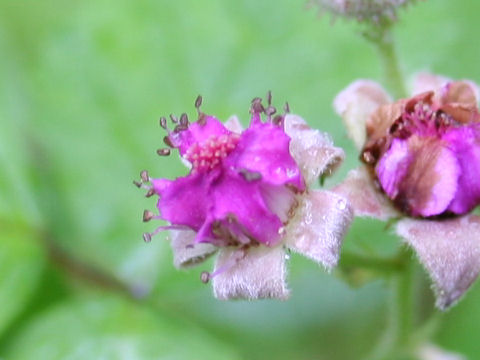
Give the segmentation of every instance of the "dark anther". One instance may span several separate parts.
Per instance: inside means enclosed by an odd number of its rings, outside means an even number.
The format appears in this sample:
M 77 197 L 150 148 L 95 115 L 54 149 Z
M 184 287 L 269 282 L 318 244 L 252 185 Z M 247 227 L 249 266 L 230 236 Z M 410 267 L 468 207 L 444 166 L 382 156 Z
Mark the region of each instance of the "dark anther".
M 268 116 L 270 116 L 276 113 L 276 109 L 275 107 L 270 105 L 271 106 L 268 106 L 265 110 L 265 114 Z
M 268 105 L 271 105 L 272 101 L 272 94 L 270 90 L 267 92 L 267 101 Z
M 147 222 L 151 220 L 154 216 L 153 212 L 152 212 L 149 210 L 144 210 L 143 215 L 143 222 Z
M 196 98 L 195 103 L 195 107 L 198 111 L 199 110 L 202 104 L 202 102 L 203 100 L 201 95 L 200 95 Z
M 362 155 L 364 162 L 368 164 L 373 164 L 375 162 L 375 158 L 372 153 L 373 152 L 366 150 L 368 151 L 364 151 Z
M 142 186 L 142 183 L 135 180 L 134 179 L 133 184 L 139 188 Z
M 155 190 L 152 188 L 150 189 L 149 189 L 145 196 L 146 197 L 148 198 L 154 195 L 155 194 Z
M 252 100 L 252 112 L 255 113 L 260 113 L 264 111 L 264 108 L 262 104 L 262 100 L 260 98 L 256 98 Z
M 174 128 L 174 132 L 176 133 L 181 132 L 188 129 L 188 127 L 189 126 L 180 124 L 178 125 Z
M 250 171 L 245 169 L 241 169 L 243 170 L 240 170 L 240 174 L 244 177 L 245 180 L 250 182 L 260 180 L 262 177 L 261 173 L 257 172 Z
M 238 222 L 238 220 L 236 216 L 234 214 L 230 213 L 227 216 L 227 220 L 229 224 L 232 224 Z
M 176 124 L 177 122 L 178 124 L 178 120 L 177 118 L 174 114 L 170 114 L 170 118 L 172 122 Z
M 147 243 L 151 242 L 151 234 L 149 233 L 144 233 L 143 236 L 143 240 Z
M 275 125 L 281 125 L 283 124 L 284 116 L 282 115 L 277 115 L 273 118 L 272 123 Z
M 169 148 L 161 148 L 156 151 L 159 156 L 166 156 L 170 155 L 171 151 Z
M 165 136 L 163 139 L 163 141 L 165 144 L 166 145 L 171 148 L 174 148 L 174 146 L 169 136 Z
M 141 171 L 140 176 L 143 182 L 148 182 L 149 180 L 149 176 L 147 171 L 146 170 L 142 170 L 144 171 Z
M 181 117 L 180 118 L 180 125 L 184 126 L 188 126 L 188 115 L 186 113 L 182 113 Z
M 197 123 L 202 126 L 206 124 L 206 115 L 202 112 L 200 112 L 198 118 Z
M 290 113 L 290 110 L 288 102 L 286 102 L 284 106 L 284 109 L 285 113 Z
M 162 116 L 159 121 L 161 127 L 166 130 L 167 128 L 167 120 L 166 118 Z
M 210 273 L 206 271 L 203 271 L 200 276 L 201 280 L 204 284 L 207 284 L 209 282 L 210 278 Z

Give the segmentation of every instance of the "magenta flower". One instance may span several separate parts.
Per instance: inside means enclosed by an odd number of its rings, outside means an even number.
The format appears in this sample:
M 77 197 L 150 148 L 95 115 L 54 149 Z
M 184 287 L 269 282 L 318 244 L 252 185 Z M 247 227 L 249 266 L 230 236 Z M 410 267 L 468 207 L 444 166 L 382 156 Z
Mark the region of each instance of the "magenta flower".
M 405 7 L 415 1 L 407 0 L 311 0 L 310 4 L 318 6 L 321 12 L 329 12 L 335 16 L 339 16 L 349 19 L 354 19 L 360 22 L 370 21 L 375 24 L 379 24 L 386 20 L 392 21 L 397 19 L 397 8 Z
M 328 136 L 309 128 L 302 119 L 294 115 L 274 115 L 276 111 L 270 103 L 264 108 L 260 98 L 253 99 L 251 110 L 252 116 L 250 126 L 243 132 L 237 118 L 232 118 L 224 125 L 214 117 L 199 111 L 201 97 L 196 102 L 199 116 L 197 122 L 189 123 L 185 114 L 172 132 L 168 129 L 164 117 L 160 123 L 169 132 L 164 141 L 170 148 L 177 149 L 182 159 L 190 168 L 188 175 L 172 180 L 150 178 L 143 172 L 143 186 L 149 189 L 148 195 L 158 194 L 159 217 L 148 211 L 144 212 L 144 221 L 155 217 L 171 223 L 143 236 L 147 241 L 158 231 L 171 230 L 171 243 L 174 254 L 174 264 L 179 268 L 198 264 L 219 250 L 214 272 L 202 272 L 202 279 L 205 283 L 212 279 L 215 296 L 220 299 L 241 298 L 286 298 L 289 293 L 286 284 L 285 248 L 296 251 L 330 268 L 336 264 L 342 240 L 353 214 L 346 200 L 341 196 L 328 191 L 310 190 L 309 185 L 320 175 L 335 168 L 343 160 L 344 152 L 334 146 Z M 160 149 L 158 154 L 167 155 L 170 149 Z M 262 121 L 262 112 L 267 119 Z
M 403 214 L 410 217 L 399 221 L 396 228 L 398 234 L 414 249 L 433 280 L 436 289 L 437 306 L 443 310 L 459 299 L 477 277 L 480 270 L 480 216 L 468 215 L 480 202 L 480 116 L 477 106 L 478 93 L 476 85 L 468 81 L 453 82 L 445 78 L 421 73 L 416 79 L 412 98 L 391 102 L 387 93 L 375 82 L 363 80 L 356 81 L 339 94 L 335 101 L 335 109 L 344 119 L 352 137 L 361 151 L 361 159 L 366 166 L 351 172 L 344 183 L 335 189 L 349 198 L 357 216 L 369 216 L 385 220 Z

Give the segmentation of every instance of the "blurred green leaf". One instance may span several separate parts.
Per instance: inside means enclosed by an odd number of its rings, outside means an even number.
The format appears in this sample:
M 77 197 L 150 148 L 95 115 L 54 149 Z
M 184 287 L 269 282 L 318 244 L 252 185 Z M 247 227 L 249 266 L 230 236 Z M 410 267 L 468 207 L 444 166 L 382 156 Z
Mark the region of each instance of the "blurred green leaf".
M 44 253 L 41 247 L 32 234 L 27 231 L 22 231 L 19 225 L 17 229 L 8 227 L 2 222 L 0 225 L 2 228 L 0 235 L 0 334 L 4 331 L 29 302 L 29 297 L 33 294 L 40 279 L 45 262 Z
M 92 299 L 68 302 L 54 308 L 32 321 L 13 343 L 7 354 L 7 358 L 13 360 L 17 359 L 56 360 L 64 359 L 75 360 L 94 359 L 125 360 L 148 359 L 163 360 L 234 360 L 239 358 L 233 351 L 188 321 L 180 321 L 172 316 L 142 308 L 136 304 L 119 299 L 107 297 L 102 299 Z

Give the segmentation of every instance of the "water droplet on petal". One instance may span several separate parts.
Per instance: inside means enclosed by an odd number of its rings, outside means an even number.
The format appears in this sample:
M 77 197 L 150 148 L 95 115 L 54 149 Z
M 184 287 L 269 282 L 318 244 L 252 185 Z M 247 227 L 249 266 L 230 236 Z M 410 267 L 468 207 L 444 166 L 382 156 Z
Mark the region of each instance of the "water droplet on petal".
M 342 210 L 346 209 L 347 204 L 345 199 L 339 199 L 337 203 L 337 208 L 340 210 Z

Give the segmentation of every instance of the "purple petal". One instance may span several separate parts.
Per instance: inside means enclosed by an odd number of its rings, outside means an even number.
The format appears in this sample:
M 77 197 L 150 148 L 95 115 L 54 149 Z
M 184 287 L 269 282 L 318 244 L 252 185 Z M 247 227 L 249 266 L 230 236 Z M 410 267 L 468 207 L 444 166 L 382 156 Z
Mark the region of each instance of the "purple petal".
M 196 265 L 204 261 L 218 249 L 214 246 L 206 243 L 194 243 L 196 235 L 195 231 L 183 230 L 170 230 L 171 241 L 171 245 L 173 252 L 175 268 L 185 268 Z
M 205 176 L 202 174 L 194 174 L 171 181 L 167 181 L 160 179 L 156 179 L 153 181 L 155 189 L 159 195 L 159 199 L 157 204 L 161 217 L 172 224 L 179 225 L 185 225 L 196 231 L 198 231 L 206 219 L 209 201 L 210 201 L 208 193 L 209 185 L 212 180 L 212 176 Z
M 270 123 L 253 123 L 248 129 L 243 132 L 235 150 L 225 159 L 224 164 L 225 168 L 234 168 L 238 170 L 247 170 L 250 172 L 260 174 L 263 182 L 267 182 L 274 185 L 281 185 L 290 184 L 301 190 L 305 189 L 301 173 L 299 168 L 290 154 L 289 149 L 290 138 L 285 133 L 282 128 Z
M 335 110 L 343 119 L 349 135 L 359 149 L 363 147 L 366 139 L 366 121 L 373 112 L 382 105 L 390 103 L 391 101 L 390 97 L 378 83 L 368 80 L 356 80 L 338 94 L 334 101 L 334 106 Z
M 397 225 L 397 234 L 404 238 L 405 242 L 413 248 L 433 281 L 437 299 L 436 306 L 443 310 L 453 305 L 468 289 L 480 272 L 480 216 L 470 215 L 449 220 L 434 221 L 428 220 L 401 220 Z
M 237 299 L 252 299 L 269 298 L 286 299 L 289 295 L 289 291 L 286 284 L 286 276 L 285 253 L 281 246 L 270 248 L 263 246 L 249 248 L 246 252 L 244 256 L 239 256 L 238 249 L 232 248 L 225 248 L 221 249 L 217 258 L 215 269 L 218 273 L 213 279 L 213 288 L 215 297 L 222 300 Z
M 395 198 L 398 194 L 401 183 L 407 173 L 411 160 L 409 152 L 408 145 L 406 140 L 394 139 L 389 150 L 384 155 L 380 160 L 376 168 L 377 175 L 381 185 L 386 194 L 391 198 Z
M 480 127 L 476 124 L 471 126 L 466 126 L 458 128 L 453 128 L 442 138 L 447 141 L 454 152 L 460 167 L 460 172 L 458 180 L 458 187 L 453 200 L 447 209 L 457 214 L 464 214 L 468 212 L 480 203 L 480 183 L 479 179 L 480 173 Z
M 366 217 L 371 217 L 383 220 L 387 220 L 390 218 L 398 217 L 400 215 L 393 206 L 391 201 L 385 196 L 375 184 L 373 179 L 364 166 L 349 172 L 345 180 L 333 189 L 334 192 L 342 195 L 349 200 L 350 203 L 354 210 L 355 216 Z
M 299 206 L 296 211 L 295 216 L 290 222 L 286 229 L 286 238 L 285 242 L 286 246 L 295 251 L 324 265 L 329 270 L 337 264 L 343 239 L 353 218 L 353 211 L 345 198 L 332 192 L 326 191 L 313 191 L 304 196 Z
M 301 170 L 304 178 L 307 184 L 317 180 L 320 175 L 326 172 L 330 174 L 339 166 L 344 159 L 345 155 L 342 149 L 334 146 L 332 141 L 328 134 L 310 128 L 303 119 L 296 115 L 288 115 L 284 118 L 284 126 L 286 134 L 291 137 L 290 146 L 290 153 L 297 163 Z
M 187 129 L 179 132 L 173 132 L 168 136 L 173 145 L 178 148 L 181 155 L 183 156 L 194 143 L 201 144 L 203 143 L 212 137 L 230 134 L 230 131 L 218 120 L 214 116 L 204 115 L 201 121 L 190 123 Z
M 212 216 L 212 220 L 217 220 L 234 219 L 232 226 L 237 227 L 239 223 L 245 231 L 247 236 L 251 237 L 264 244 L 269 245 L 273 245 L 280 240 L 279 230 L 283 225 L 279 217 L 270 210 L 267 205 L 262 194 L 261 181 L 247 181 L 240 175 L 233 173 L 227 173 L 216 183 L 211 195 L 213 198 L 214 206 L 211 212 Z
M 376 170 L 381 186 L 400 208 L 412 215 L 425 217 L 438 215 L 444 212 L 452 200 L 456 191 L 458 178 L 460 170 L 456 157 L 452 150 L 448 148 L 446 143 L 432 137 L 422 137 L 414 135 L 406 140 L 395 139 L 391 147 L 383 156 L 378 164 Z

